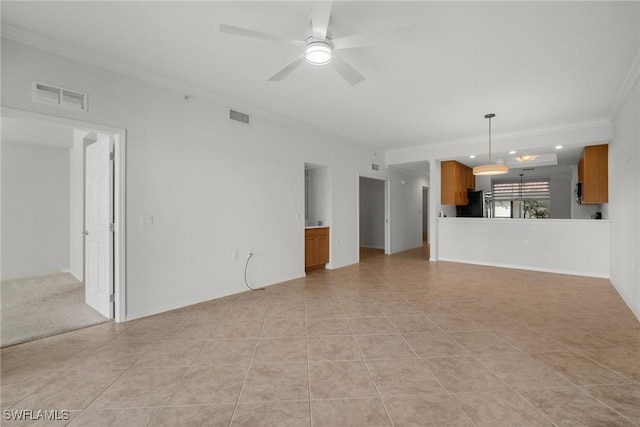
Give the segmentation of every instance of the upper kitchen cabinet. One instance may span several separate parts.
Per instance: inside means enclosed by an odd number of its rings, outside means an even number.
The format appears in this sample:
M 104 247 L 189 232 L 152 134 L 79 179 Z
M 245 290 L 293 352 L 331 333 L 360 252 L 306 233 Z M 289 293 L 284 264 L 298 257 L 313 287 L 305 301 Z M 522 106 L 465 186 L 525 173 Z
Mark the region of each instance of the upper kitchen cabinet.
M 597 204 L 608 203 L 608 144 L 589 146 L 585 147 L 578 166 L 578 181 L 581 185 L 581 191 L 580 204 Z
M 467 194 L 467 190 L 475 190 L 475 178 L 472 169 L 456 161 L 441 161 L 441 205 L 453 205 L 460 206 L 468 204 Z

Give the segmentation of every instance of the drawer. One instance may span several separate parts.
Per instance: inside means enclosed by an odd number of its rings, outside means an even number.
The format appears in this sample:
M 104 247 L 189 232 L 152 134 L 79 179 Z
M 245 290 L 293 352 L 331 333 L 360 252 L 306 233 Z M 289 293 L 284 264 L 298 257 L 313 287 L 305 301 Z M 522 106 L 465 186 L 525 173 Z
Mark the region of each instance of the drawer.
M 328 227 L 321 227 L 323 228 L 319 228 L 305 229 L 305 237 L 315 237 L 328 236 Z

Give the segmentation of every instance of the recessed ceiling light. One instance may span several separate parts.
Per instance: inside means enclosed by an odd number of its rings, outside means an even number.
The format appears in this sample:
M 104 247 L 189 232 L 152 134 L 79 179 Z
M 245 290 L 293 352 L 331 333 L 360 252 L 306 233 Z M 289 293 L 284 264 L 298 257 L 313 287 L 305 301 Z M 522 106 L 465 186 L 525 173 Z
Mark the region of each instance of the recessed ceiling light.
M 469 158 L 473 159 L 473 158 L 477 157 L 474 155 L 470 155 Z
M 537 155 L 523 155 L 515 158 L 517 161 L 522 162 L 527 162 L 535 160 L 537 157 Z
M 559 145 L 554 148 L 557 150 L 561 149 L 564 147 L 561 145 Z
M 509 152 L 510 155 L 516 154 L 516 151 L 514 150 L 510 151 Z

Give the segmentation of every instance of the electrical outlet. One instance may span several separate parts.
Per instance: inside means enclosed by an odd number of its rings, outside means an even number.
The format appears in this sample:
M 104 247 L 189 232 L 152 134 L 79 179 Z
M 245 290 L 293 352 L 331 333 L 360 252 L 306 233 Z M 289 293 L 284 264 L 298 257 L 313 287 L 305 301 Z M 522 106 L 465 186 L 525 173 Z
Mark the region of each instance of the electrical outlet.
M 238 260 L 238 253 L 237 251 L 233 251 L 232 254 L 232 260 Z
M 528 246 L 529 245 L 529 241 L 528 240 L 524 240 L 523 244 L 525 245 L 523 246 Z
M 247 256 L 249 256 L 249 257 L 253 255 L 253 252 L 250 248 L 247 252 Z

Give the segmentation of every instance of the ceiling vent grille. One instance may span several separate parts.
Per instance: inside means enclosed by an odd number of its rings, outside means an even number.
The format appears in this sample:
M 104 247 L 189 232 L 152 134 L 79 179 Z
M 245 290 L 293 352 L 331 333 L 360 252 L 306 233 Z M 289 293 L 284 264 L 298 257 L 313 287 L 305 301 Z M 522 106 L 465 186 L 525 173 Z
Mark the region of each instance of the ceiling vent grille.
M 62 107 L 78 110 L 87 111 L 87 94 L 80 92 L 34 81 L 32 88 L 33 101 L 37 102 L 55 105 Z
M 247 114 L 242 113 L 234 110 L 230 110 L 229 115 L 230 119 L 233 120 L 247 124 L 250 124 L 250 116 Z

